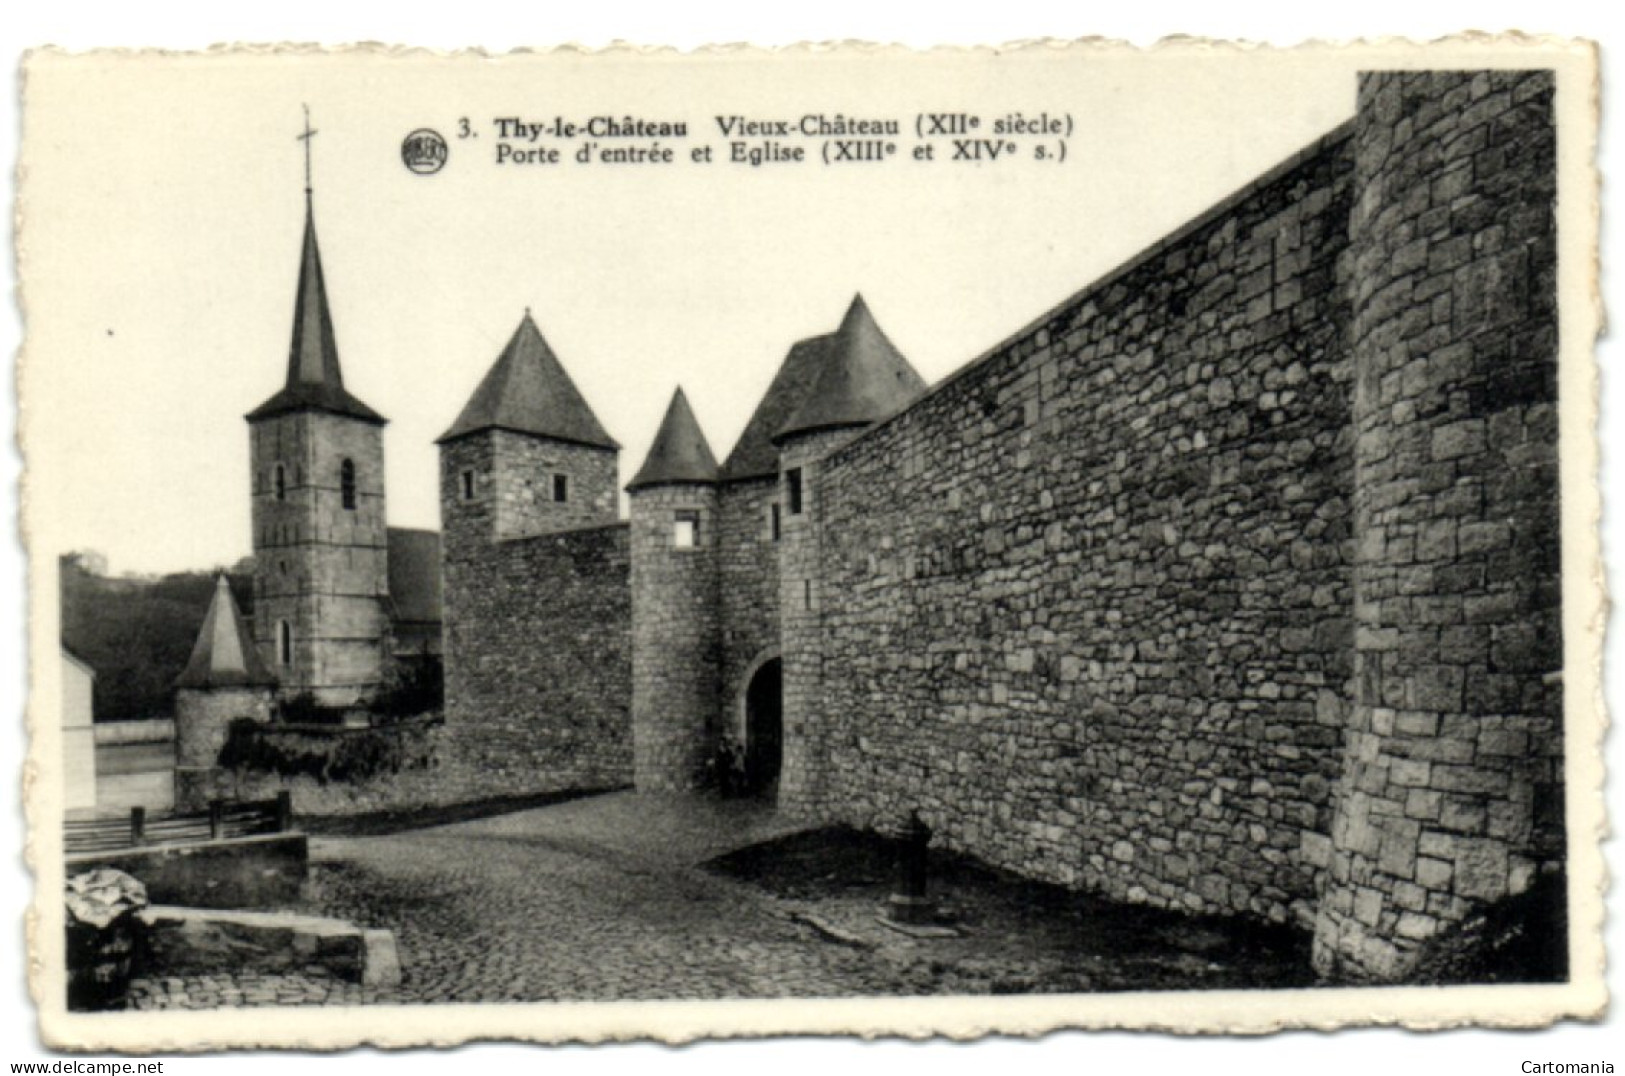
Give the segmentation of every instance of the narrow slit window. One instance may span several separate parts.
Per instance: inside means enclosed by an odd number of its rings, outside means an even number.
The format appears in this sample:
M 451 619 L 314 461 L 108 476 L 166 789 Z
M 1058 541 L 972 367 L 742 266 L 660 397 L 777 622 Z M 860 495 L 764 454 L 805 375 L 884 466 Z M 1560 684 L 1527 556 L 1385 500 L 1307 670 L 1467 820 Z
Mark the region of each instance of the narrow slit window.
M 470 501 L 475 498 L 475 474 L 473 470 L 463 470 L 460 475 L 461 489 L 461 500 Z
M 291 664 L 292 656 L 292 649 L 291 626 L 287 621 L 283 620 L 277 624 L 278 637 L 277 644 L 278 660 L 281 665 L 286 666 Z
M 810 579 L 803 579 L 803 597 L 804 609 L 808 610 L 812 610 L 812 602 L 811 583 Z
M 772 541 L 779 541 L 782 533 L 781 507 L 776 501 L 770 504 L 769 519 L 769 536 Z
M 691 510 L 679 510 L 674 513 L 673 536 L 673 544 L 675 548 L 684 549 L 694 548 L 699 544 L 700 512 Z
M 277 501 L 286 501 L 286 474 L 284 466 L 279 463 L 274 466 L 273 473 L 274 496 Z
M 564 503 L 568 501 L 569 488 L 568 476 L 563 474 L 553 474 L 552 479 L 552 500 L 556 503 Z
M 349 459 L 344 459 L 341 464 L 340 473 L 340 479 L 342 503 L 343 508 L 347 510 L 354 510 L 356 506 L 356 480 L 355 467 L 353 461 Z
M 786 472 L 786 476 L 788 511 L 790 515 L 800 515 L 803 509 L 803 492 L 802 469 L 793 467 Z

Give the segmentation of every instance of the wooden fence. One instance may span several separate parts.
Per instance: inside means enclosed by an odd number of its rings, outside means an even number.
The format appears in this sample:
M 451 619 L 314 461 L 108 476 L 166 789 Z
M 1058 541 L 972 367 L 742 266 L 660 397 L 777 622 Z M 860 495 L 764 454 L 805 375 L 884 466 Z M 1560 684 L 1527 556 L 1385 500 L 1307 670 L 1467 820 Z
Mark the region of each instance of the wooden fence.
M 128 818 L 106 818 L 66 821 L 65 826 L 65 850 L 69 855 L 124 850 L 139 847 L 218 840 L 290 831 L 294 827 L 290 792 L 282 791 L 274 799 L 241 803 L 211 802 L 207 813 L 149 818 L 145 807 L 132 807 Z

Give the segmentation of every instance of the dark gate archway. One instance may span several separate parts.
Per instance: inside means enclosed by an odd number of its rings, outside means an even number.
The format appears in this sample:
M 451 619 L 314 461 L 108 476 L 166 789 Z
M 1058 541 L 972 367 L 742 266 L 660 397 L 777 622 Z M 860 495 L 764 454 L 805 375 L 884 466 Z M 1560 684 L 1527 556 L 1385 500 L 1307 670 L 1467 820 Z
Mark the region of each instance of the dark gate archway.
M 775 795 L 782 762 L 782 660 L 774 657 L 759 667 L 747 686 L 745 702 L 746 730 L 745 750 L 746 790 L 753 795 L 771 797 Z

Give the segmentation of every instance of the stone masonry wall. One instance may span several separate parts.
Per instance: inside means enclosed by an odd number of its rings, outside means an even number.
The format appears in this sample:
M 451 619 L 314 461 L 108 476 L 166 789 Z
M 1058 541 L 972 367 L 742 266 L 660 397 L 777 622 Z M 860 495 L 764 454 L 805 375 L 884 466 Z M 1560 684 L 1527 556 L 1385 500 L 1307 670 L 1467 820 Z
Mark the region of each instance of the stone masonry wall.
M 718 543 L 718 491 L 711 485 L 678 484 L 635 489 L 631 494 L 632 710 L 636 717 L 634 732 L 634 782 L 640 791 L 668 792 L 693 790 L 698 785 L 717 738 L 719 648 L 717 547 Z M 699 514 L 694 546 L 681 549 L 674 544 L 674 524 L 679 511 Z
M 273 692 L 267 686 L 205 689 L 183 688 L 175 693 L 175 748 L 177 766 L 208 767 L 216 765 L 227 740 L 230 723 L 239 718 L 248 718 L 260 723 L 270 722 Z
M 498 430 L 472 436 L 471 440 L 489 439 L 491 450 L 489 467 L 475 474 L 477 495 L 490 497 L 494 503 L 494 532 L 497 538 L 506 539 L 615 522 L 617 515 L 617 453 L 607 449 L 579 445 Z M 554 501 L 554 475 L 566 478 L 566 500 Z
M 778 482 L 772 477 L 724 483 L 719 488 L 719 590 L 722 638 L 720 702 L 723 712 L 723 730 L 743 743 L 743 696 L 749 676 L 761 662 L 779 651 L 779 610 L 778 543 L 771 534 L 770 506 L 778 500 Z
M 382 678 L 386 621 L 382 601 L 387 595 L 387 547 L 381 427 L 321 412 L 299 412 L 262 421 L 251 426 L 253 542 L 256 556 L 254 631 L 263 658 L 278 675 L 285 694 L 313 690 L 324 703 L 347 704 L 376 690 Z M 346 458 L 355 466 L 355 507 L 343 508 L 340 468 Z M 293 648 L 291 663 L 280 664 L 275 633 L 281 620 L 290 624 Z M 277 500 L 274 476 L 278 463 L 284 470 L 284 497 Z
M 213 782 L 219 777 L 218 761 L 232 722 L 241 717 L 263 723 L 270 722 L 273 692 L 267 686 L 211 689 L 180 689 L 175 694 L 175 744 L 177 775 L 177 808 L 183 811 L 203 809 L 213 795 Z
M 783 742 L 777 802 L 789 812 L 803 814 L 837 814 L 856 805 L 837 794 L 831 801 L 828 783 L 829 756 L 838 725 L 826 717 L 842 703 L 842 693 L 854 685 L 825 685 L 826 662 L 836 651 L 836 642 L 826 632 L 824 617 L 826 594 L 836 596 L 845 611 L 857 609 L 859 588 L 831 573 L 825 561 L 824 517 L 840 518 L 834 503 L 826 506 L 821 488 L 824 457 L 850 440 L 858 431 L 848 428 L 797 434 L 781 445 L 778 499 L 785 506 L 778 562 L 780 630 L 783 663 L 782 700 Z M 802 511 L 791 513 L 788 483 L 792 469 L 802 475 Z M 894 476 L 887 472 L 881 483 L 888 485 Z M 865 705 L 880 701 L 872 696 Z
M 909 409 L 830 455 L 815 477 L 818 591 L 830 597 L 799 622 L 789 609 L 797 579 L 785 570 L 786 782 L 799 719 L 827 752 L 806 787 L 821 812 L 865 825 L 892 826 L 916 806 L 944 843 L 1025 874 L 1157 905 L 1310 922 L 1326 848 L 1352 669 L 1350 361 L 1346 345 L 1348 302 L 1339 284 L 1353 192 L 1350 132 L 1334 132 L 1008 341 Z M 803 631 L 822 655 L 815 713 L 793 697 Z
M 624 785 L 631 780 L 631 650 L 628 530 L 624 524 L 612 524 L 509 540 L 492 540 L 493 497 L 462 500 L 459 475 L 465 468 L 491 474 L 491 439 L 475 435 L 442 446 L 441 459 L 445 695 L 449 770 L 479 774 L 486 795 L 544 792 L 567 787 Z
M 1541 866 L 1560 863 L 1562 848 L 1560 559 L 1556 396 L 1555 139 L 1549 71 L 1366 74 L 1361 81 L 1356 153 L 1362 196 L 1354 212 L 1357 468 L 1356 667 L 1358 688 L 1333 838 L 1332 878 L 1319 915 L 1315 959 L 1322 972 L 1383 978 L 1402 976 L 1422 942 L 1483 904 L 1529 887 Z

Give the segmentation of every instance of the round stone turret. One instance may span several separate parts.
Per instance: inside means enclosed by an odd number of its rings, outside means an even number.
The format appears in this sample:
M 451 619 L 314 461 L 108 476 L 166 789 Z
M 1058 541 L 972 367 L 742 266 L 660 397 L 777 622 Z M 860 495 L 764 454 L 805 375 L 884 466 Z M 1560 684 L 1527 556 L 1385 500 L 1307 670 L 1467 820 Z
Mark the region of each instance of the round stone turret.
M 645 463 L 628 486 L 631 518 L 631 551 L 634 780 L 639 791 L 687 792 L 703 784 L 708 762 L 717 755 L 719 716 L 718 498 L 716 462 L 682 391 L 677 389 Z

